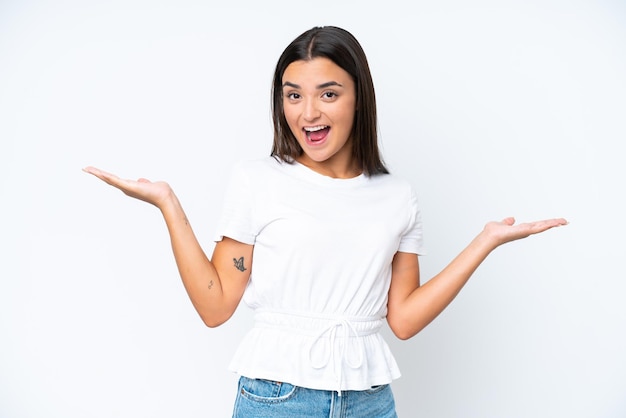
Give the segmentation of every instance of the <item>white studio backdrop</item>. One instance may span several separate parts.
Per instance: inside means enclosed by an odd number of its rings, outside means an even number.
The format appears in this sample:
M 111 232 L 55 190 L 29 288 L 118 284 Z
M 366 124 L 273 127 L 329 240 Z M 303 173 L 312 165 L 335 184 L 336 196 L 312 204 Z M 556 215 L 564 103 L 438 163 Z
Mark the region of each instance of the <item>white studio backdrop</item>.
M 384 1 L 254 2 L 152 1 L 0 1 L 0 416 L 8 418 L 61 417 L 230 417 L 237 378 L 226 370 L 234 349 L 252 322 L 248 309 L 243 305 L 232 320 L 216 330 L 204 327 L 191 306 L 178 277 L 163 220 L 155 208 L 130 199 L 80 170 L 90 164 L 125 176 L 168 180 L 177 192 L 205 250 L 209 253 L 230 166 L 239 159 L 268 156 L 272 137 L 269 93 L 274 65 L 283 48 L 297 35 L 315 25 L 338 25 L 350 30 L 361 42 L 369 58 L 378 98 L 382 148 L 391 171 L 412 181 L 421 198 L 428 252 L 421 260 L 423 282 L 443 268 L 488 221 L 513 215 L 521 222 L 563 215 L 571 225 L 507 245 L 493 253 L 450 307 L 425 330 L 409 341 L 399 341 L 385 331 L 404 376 L 393 384 L 400 417 L 562 417 L 616 418 L 626 416 L 626 327 L 624 247 L 624 152 L 626 104 L 626 5 L 617 1 Z

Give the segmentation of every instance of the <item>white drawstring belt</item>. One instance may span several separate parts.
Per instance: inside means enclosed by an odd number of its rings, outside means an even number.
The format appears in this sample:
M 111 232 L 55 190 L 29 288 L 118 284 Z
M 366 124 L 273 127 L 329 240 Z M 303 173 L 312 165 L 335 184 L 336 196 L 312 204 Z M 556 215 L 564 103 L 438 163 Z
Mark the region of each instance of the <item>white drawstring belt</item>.
M 344 363 L 354 369 L 360 368 L 363 364 L 365 357 L 365 345 L 363 337 L 377 333 L 382 326 L 383 318 L 375 316 L 350 317 L 293 312 L 263 310 L 259 309 L 255 313 L 256 326 L 268 328 L 276 328 L 294 332 L 307 334 L 313 337 L 309 349 L 308 356 L 311 367 L 318 370 L 330 366 L 337 383 L 337 392 L 341 397 Z M 356 361 L 348 355 L 348 346 L 352 339 L 356 343 L 358 351 Z M 321 358 L 317 356 L 317 362 L 314 358 L 314 352 L 320 349 L 322 350 Z

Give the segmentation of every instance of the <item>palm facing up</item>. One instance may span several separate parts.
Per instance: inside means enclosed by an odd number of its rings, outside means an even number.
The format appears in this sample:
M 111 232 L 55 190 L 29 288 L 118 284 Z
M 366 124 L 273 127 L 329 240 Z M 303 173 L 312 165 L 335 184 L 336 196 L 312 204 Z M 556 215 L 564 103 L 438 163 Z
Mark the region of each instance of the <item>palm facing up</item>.
M 548 219 L 544 220 L 519 224 L 515 225 L 515 219 L 512 217 L 508 217 L 499 222 L 492 221 L 486 224 L 484 228 L 484 233 L 491 237 L 497 246 L 509 242 L 527 237 L 531 235 L 543 232 L 554 227 L 565 225 L 569 222 L 562 218 Z
M 158 182 L 152 182 L 144 178 L 140 178 L 136 180 L 123 179 L 113 174 L 101 170 L 94 167 L 87 167 L 82 170 L 97 177 L 108 184 L 120 190 L 126 195 L 149 203 L 161 209 L 164 202 L 171 197 L 173 193 L 171 188 L 168 183 L 160 181 Z

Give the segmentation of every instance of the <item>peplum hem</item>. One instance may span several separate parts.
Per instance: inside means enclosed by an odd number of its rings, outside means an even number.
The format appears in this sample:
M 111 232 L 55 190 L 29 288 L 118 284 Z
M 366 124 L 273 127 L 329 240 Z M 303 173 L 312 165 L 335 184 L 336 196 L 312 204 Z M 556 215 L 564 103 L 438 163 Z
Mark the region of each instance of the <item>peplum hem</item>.
M 400 372 L 394 357 L 379 331 L 384 321 L 383 317 L 352 317 L 257 310 L 255 314 L 255 325 L 246 335 L 240 344 L 229 366 L 229 370 L 249 378 L 259 378 L 290 383 L 297 386 L 321 390 L 365 390 L 377 385 L 387 384 L 400 377 Z

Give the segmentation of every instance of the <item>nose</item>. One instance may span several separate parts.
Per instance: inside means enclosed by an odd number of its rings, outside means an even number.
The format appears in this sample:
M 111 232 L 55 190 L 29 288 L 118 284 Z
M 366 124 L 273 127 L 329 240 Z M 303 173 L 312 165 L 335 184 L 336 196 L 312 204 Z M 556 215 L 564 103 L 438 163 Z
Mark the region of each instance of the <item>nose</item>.
M 310 99 L 305 101 L 303 112 L 303 118 L 307 121 L 313 121 L 318 118 L 319 118 L 321 113 L 316 100 L 314 99 Z

